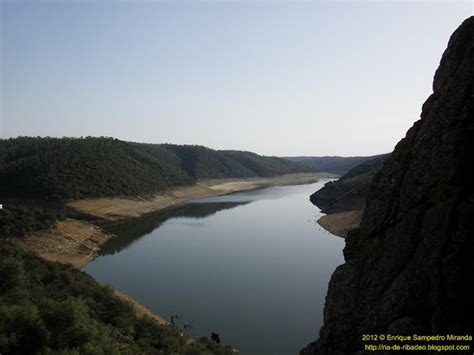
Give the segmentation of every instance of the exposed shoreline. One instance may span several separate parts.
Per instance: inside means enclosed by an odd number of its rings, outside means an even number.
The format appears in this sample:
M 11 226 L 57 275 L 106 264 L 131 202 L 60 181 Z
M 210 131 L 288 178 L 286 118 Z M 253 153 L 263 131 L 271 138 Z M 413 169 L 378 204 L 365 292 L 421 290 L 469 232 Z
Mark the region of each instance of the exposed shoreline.
M 236 192 L 255 189 L 267 186 L 307 184 L 325 178 L 333 177 L 333 174 L 323 173 L 302 173 L 298 174 L 290 174 L 267 178 L 231 179 L 213 179 L 201 180 L 191 186 L 185 186 L 170 189 L 156 195 L 150 199 L 112 198 L 100 198 L 79 200 L 68 203 L 66 205 L 78 211 L 100 219 L 112 221 L 138 217 L 144 214 L 175 205 L 179 203 L 191 201 L 195 199 L 206 197 L 224 195 Z
M 100 248 L 111 236 L 106 233 L 100 228 L 88 222 L 67 218 L 66 220 L 57 222 L 56 225 L 48 230 L 33 232 L 18 239 L 16 243 L 26 249 L 49 261 L 58 262 L 65 264 L 69 264 L 78 269 L 82 268 L 95 259 Z
M 326 173 L 313 173 L 311 174 L 289 174 L 271 178 L 237 179 L 216 179 L 199 181 L 196 185 L 177 188 L 166 191 L 149 200 L 117 198 L 102 198 L 76 201 L 66 204 L 78 211 L 98 218 L 112 221 L 122 219 L 135 218 L 147 213 L 199 198 L 223 195 L 270 186 L 294 185 L 311 183 L 334 175 Z M 26 249 L 49 261 L 58 262 L 71 265 L 80 270 L 96 258 L 101 246 L 112 237 L 106 232 L 92 223 L 68 218 L 64 221 L 58 221 L 55 227 L 49 230 L 31 233 L 19 239 L 17 243 Z M 168 324 L 166 320 L 152 312 L 149 308 L 119 290 L 114 289 L 115 294 L 123 301 L 129 303 L 139 317 L 147 316 L 161 324 Z
M 131 305 L 135 313 L 138 317 L 142 317 L 146 316 L 152 319 L 160 324 L 164 325 L 171 324 L 167 320 L 157 315 L 151 310 L 149 308 L 118 289 L 114 288 L 114 292 L 117 297 L 123 301 Z
M 350 211 L 332 214 L 328 214 L 323 216 L 318 219 L 317 223 L 329 232 L 337 236 L 344 238 L 346 237 L 348 232 L 351 230 L 359 227 L 363 212 L 363 210 L 353 210 Z
M 314 182 L 333 175 L 326 173 L 314 173 L 310 174 L 291 174 L 268 178 L 240 179 L 221 179 L 203 180 L 194 185 L 171 189 L 159 194 L 148 200 L 125 198 L 103 198 L 80 200 L 68 203 L 67 206 L 72 208 L 81 214 L 86 214 L 101 220 L 112 221 L 124 219 L 136 218 L 144 214 L 205 197 L 222 195 L 269 186 L 303 184 Z M 47 230 L 30 233 L 18 240 L 18 244 L 47 260 L 70 264 L 79 270 L 95 259 L 100 248 L 111 236 L 102 229 L 93 223 L 75 219 L 68 218 L 63 221 L 58 221 L 54 227 Z

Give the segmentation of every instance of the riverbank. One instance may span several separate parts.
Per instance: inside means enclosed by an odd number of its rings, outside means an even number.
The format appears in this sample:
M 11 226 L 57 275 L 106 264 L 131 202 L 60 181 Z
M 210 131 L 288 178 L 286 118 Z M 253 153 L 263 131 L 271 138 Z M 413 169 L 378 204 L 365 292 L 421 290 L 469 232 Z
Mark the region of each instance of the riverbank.
M 149 199 L 115 198 L 105 198 L 87 199 L 70 202 L 66 205 L 76 210 L 94 217 L 111 221 L 138 217 L 144 214 L 185 202 L 204 197 L 223 195 L 235 192 L 249 190 L 267 186 L 304 184 L 314 182 L 320 179 L 325 178 L 333 177 L 333 174 L 325 173 L 301 173 L 297 174 L 290 174 L 268 178 L 230 179 L 215 179 L 201 180 L 191 186 L 185 186 L 171 189 L 156 195 Z
M 315 183 L 265 188 L 193 201 L 133 219 L 106 224 L 108 230 L 120 235 L 102 248 L 99 257 L 84 270 L 101 281 L 119 287 L 168 320 L 171 315 L 179 314 L 176 325 L 191 325 L 191 334 L 202 335 L 217 332 L 225 343 L 233 344 L 244 354 L 296 354 L 303 343 L 313 335 L 312 329 L 322 323 L 323 291 L 335 267 L 343 262 L 342 251 L 344 240 L 330 235 L 313 222 L 322 215 L 307 197 L 322 186 L 329 180 L 323 179 Z M 285 332 L 285 338 L 273 339 L 281 323 L 304 325 Z M 279 322 L 268 324 L 268 314 L 278 315 Z M 293 311 L 285 311 L 288 304 L 298 305 Z M 245 290 L 243 297 L 234 298 L 241 290 Z M 266 307 L 255 307 L 256 303 L 264 302 Z M 273 341 L 256 341 L 255 334 L 260 338 Z M 319 272 L 315 278 L 314 269 Z
M 293 185 L 310 183 L 323 178 L 332 177 L 327 173 L 312 173 L 310 174 L 291 174 L 268 178 L 238 179 L 221 179 L 203 180 L 192 186 L 188 186 L 172 189 L 159 194 L 148 200 L 117 198 L 104 198 L 81 200 L 68 203 L 67 205 L 82 214 L 86 214 L 99 219 L 112 221 L 122 219 L 135 218 L 147 213 L 199 198 L 211 196 L 222 195 L 269 186 L 282 185 Z M 52 229 L 31 233 L 19 239 L 18 244 L 47 260 L 70 264 L 80 270 L 95 258 L 100 248 L 111 236 L 94 224 L 69 218 L 63 221 L 58 221 Z
M 18 239 L 17 244 L 23 248 L 33 252 L 42 258 L 46 260 L 70 265 L 77 269 L 81 269 L 96 257 L 101 245 L 107 241 L 111 236 L 106 233 L 101 229 L 89 223 L 72 219 L 67 219 L 64 221 L 58 221 L 55 227 L 49 230 L 30 233 L 30 234 Z M 147 307 L 119 290 L 114 289 L 115 295 L 121 300 L 131 305 L 135 313 L 139 317 L 147 316 L 163 326 L 170 323 L 155 314 Z
M 269 186 L 307 184 L 325 178 L 333 177 L 329 173 L 316 173 L 314 174 L 294 174 L 268 178 L 240 179 L 216 179 L 200 181 L 195 185 L 170 190 L 156 196 L 149 200 L 138 200 L 118 198 L 106 198 L 75 201 L 67 204 L 78 211 L 100 219 L 113 220 L 138 217 L 143 214 L 195 199 L 210 196 L 222 195 Z M 58 221 L 54 227 L 49 230 L 31 233 L 19 239 L 17 243 L 24 248 L 33 252 L 46 260 L 71 265 L 80 270 L 96 258 L 101 246 L 112 237 L 100 228 L 89 222 L 69 218 L 63 221 Z M 153 313 L 149 308 L 118 290 L 114 290 L 117 296 L 124 301 L 130 303 L 138 317 L 148 316 L 161 324 L 166 324 L 167 321 Z
M 146 316 L 152 319 L 158 323 L 164 325 L 170 324 L 169 322 L 154 313 L 149 308 L 121 291 L 117 289 L 114 289 L 114 292 L 117 297 L 123 301 L 131 305 L 135 313 L 138 317 L 142 317 Z
M 68 218 L 63 221 L 58 221 L 54 227 L 48 230 L 39 231 L 30 233 L 17 240 L 17 244 L 26 249 L 49 261 L 59 262 L 65 264 L 69 264 L 76 268 L 80 269 L 95 259 L 100 248 L 111 236 L 106 233 L 100 228 L 88 222 Z
M 363 210 L 353 210 L 351 211 L 338 213 L 325 215 L 318 219 L 318 224 L 331 233 L 340 237 L 345 238 L 350 230 L 354 229 L 359 227 L 363 212 Z

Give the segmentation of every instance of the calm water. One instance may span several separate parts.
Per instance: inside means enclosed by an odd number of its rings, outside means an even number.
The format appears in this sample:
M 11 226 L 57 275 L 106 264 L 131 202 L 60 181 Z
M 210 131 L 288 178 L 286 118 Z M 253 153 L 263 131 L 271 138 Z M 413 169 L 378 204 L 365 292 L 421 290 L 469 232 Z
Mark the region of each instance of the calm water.
M 272 187 L 224 196 L 201 199 L 191 203 L 151 214 L 139 219 L 118 223 L 108 228 L 118 236 L 104 246 L 99 257 L 84 269 L 96 279 L 120 289 L 145 304 L 156 313 L 167 319 L 173 314 L 179 314 L 178 326 L 189 324 L 193 327 L 188 333 L 197 337 L 218 332 L 222 342 L 238 348 L 241 354 L 276 355 L 297 354 L 301 348 L 317 338 L 322 319 L 324 300 L 330 276 L 336 266 L 342 263 L 343 239 L 331 235 L 316 224 L 321 212 L 309 202 L 309 195 L 323 186 L 324 181 L 307 185 Z

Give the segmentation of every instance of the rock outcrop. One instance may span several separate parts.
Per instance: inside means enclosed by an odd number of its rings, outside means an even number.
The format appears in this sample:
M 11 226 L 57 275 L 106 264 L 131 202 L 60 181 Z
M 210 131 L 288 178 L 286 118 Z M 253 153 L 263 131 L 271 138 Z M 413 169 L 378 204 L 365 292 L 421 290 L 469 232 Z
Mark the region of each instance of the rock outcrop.
M 301 354 L 352 354 L 364 351 L 363 334 L 474 334 L 474 134 L 474 17 L 470 17 L 453 33 L 435 76 L 432 93 L 423 106 L 421 117 L 398 144 L 380 172 L 373 179 L 367 199 L 367 204 L 360 227 L 348 235 L 344 252 L 346 262 L 335 270 L 330 283 L 325 306 L 324 321 L 319 340 L 303 349 Z

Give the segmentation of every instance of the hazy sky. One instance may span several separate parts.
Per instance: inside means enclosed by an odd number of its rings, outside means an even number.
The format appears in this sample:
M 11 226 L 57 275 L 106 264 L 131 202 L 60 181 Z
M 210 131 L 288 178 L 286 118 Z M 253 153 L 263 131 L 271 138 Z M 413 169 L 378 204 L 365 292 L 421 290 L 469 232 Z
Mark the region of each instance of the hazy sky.
M 471 2 L 340 1 L 104 1 L 1 1 L 1 118 L 0 135 L 5 138 L 21 135 L 42 136 L 111 136 L 126 140 L 158 143 L 201 144 L 212 148 L 248 150 L 267 155 L 367 155 L 390 151 L 419 116 L 422 104 L 431 92 L 432 79 L 450 35 L 473 10 Z

